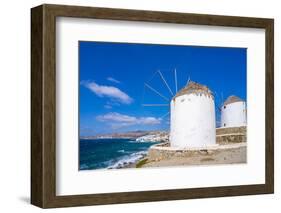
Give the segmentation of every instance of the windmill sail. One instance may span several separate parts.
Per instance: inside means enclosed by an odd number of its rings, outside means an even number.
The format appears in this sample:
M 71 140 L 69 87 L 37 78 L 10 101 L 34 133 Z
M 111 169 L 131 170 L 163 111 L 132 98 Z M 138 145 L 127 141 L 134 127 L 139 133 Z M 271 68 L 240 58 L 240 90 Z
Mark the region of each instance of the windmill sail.
M 160 70 L 158 70 L 158 72 L 161 78 L 168 89 L 172 96 L 174 95 L 171 89 L 165 79 Z
M 171 112 L 167 112 L 167 113 L 160 117 L 160 119 L 162 119 L 169 115 L 170 113 Z
M 169 99 L 160 93 L 155 89 L 146 83 L 145 82 L 145 86 L 155 93 L 159 95 L 161 97 L 167 101 L 169 101 Z
M 174 72 L 175 78 L 175 91 L 176 89 L 175 93 L 177 93 L 178 90 L 177 85 L 177 72 L 175 68 Z
M 188 80 L 186 85 L 188 85 L 190 81 L 190 77 L 189 75 Z
M 153 106 L 151 107 L 156 106 L 169 106 L 169 104 L 142 104 L 142 106 L 149 107 L 150 107 Z

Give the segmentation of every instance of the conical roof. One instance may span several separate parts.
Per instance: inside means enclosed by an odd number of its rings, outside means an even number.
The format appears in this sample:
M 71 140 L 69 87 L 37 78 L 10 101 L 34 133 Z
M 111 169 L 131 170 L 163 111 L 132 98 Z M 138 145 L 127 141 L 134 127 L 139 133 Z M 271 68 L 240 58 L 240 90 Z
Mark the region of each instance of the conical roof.
M 224 105 L 226 105 L 237 102 L 242 102 L 244 101 L 240 98 L 236 96 L 232 95 L 230 96 L 229 96 L 223 104 Z
M 213 94 L 212 93 L 208 87 L 192 81 L 188 81 L 190 82 L 183 88 L 179 91 L 178 91 L 174 97 L 175 98 L 179 96 L 181 96 L 187 94 L 191 94 L 202 95 L 202 94 L 210 97 L 213 98 Z

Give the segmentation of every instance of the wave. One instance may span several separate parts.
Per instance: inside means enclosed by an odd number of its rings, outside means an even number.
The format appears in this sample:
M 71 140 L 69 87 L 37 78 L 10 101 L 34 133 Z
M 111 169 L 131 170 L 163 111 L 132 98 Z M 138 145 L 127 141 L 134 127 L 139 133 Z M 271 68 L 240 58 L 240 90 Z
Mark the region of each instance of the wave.
M 135 163 L 139 160 L 147 155 L 148 151 L 139 151 L 141 152 L 133 153 L 131 154 L 123 157 L 116 162 L 112 165 L 108 166 L 107 169 L 117 169 L 125 167 L 131 164 Z
M 132 139 L 126 142 L 130 143 L 134 143 L 138 142 L 134 139 Z
M 78 169 L 82 170 L 86 170 L 90 168 L 85 164 L 83 164 L 79 166 L 81 167 Z

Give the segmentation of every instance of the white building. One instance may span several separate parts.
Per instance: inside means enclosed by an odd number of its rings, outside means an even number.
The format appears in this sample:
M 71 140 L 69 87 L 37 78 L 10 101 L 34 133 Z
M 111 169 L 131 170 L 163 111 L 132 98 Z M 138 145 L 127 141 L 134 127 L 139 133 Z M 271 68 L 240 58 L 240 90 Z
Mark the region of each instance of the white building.
M 214 99 L 211 91 L 205 86 L 194 82 L 190 82 L 175 95 L 171 101 L 171 120 L 170 139 L 171 147 L 179 147 L 183 148 L 194 147 L 204 147 L 217 144 L 216 143 L 215 112 Z
M 229 96 L 225 102 L 223 104 L 221 108 L 221 127 L 233 127 L 246 126 L 246 103 L 238 97 L 234 96 Z

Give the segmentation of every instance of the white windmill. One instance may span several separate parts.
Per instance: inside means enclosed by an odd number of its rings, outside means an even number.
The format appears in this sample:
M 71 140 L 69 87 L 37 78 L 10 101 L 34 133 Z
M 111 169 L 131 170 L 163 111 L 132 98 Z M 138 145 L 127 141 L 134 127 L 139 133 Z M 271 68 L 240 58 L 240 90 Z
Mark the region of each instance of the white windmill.
M 239 97 L 232 95 L 228 97 L 221 107 L 221 127 L 235 127 L 246 126 L 246 102 L 239 98 Z
M 187 85 L 177 92 L 177 74 L 176 70 L 174 71 L 175 77 L 175 83 L 176 93 L 174 94 L 169 86 L 162 73 L 158 71 L 159 75 L 169 91 L 171 95 L 170 99 L 163 95 L 151 86 L 145 82 L 145 86 L 165 100 L 169 102 L 169 104 L 143 104 L 143 106 L 170 106 L 170 141 L 171 147 L 187 148 L 196 147 L 204 147 L 214 145 L 216 144 L 215 106 L 214 102 L 214 98 L 212 93 L 207 86 L 202 85 L 188 80 Z

